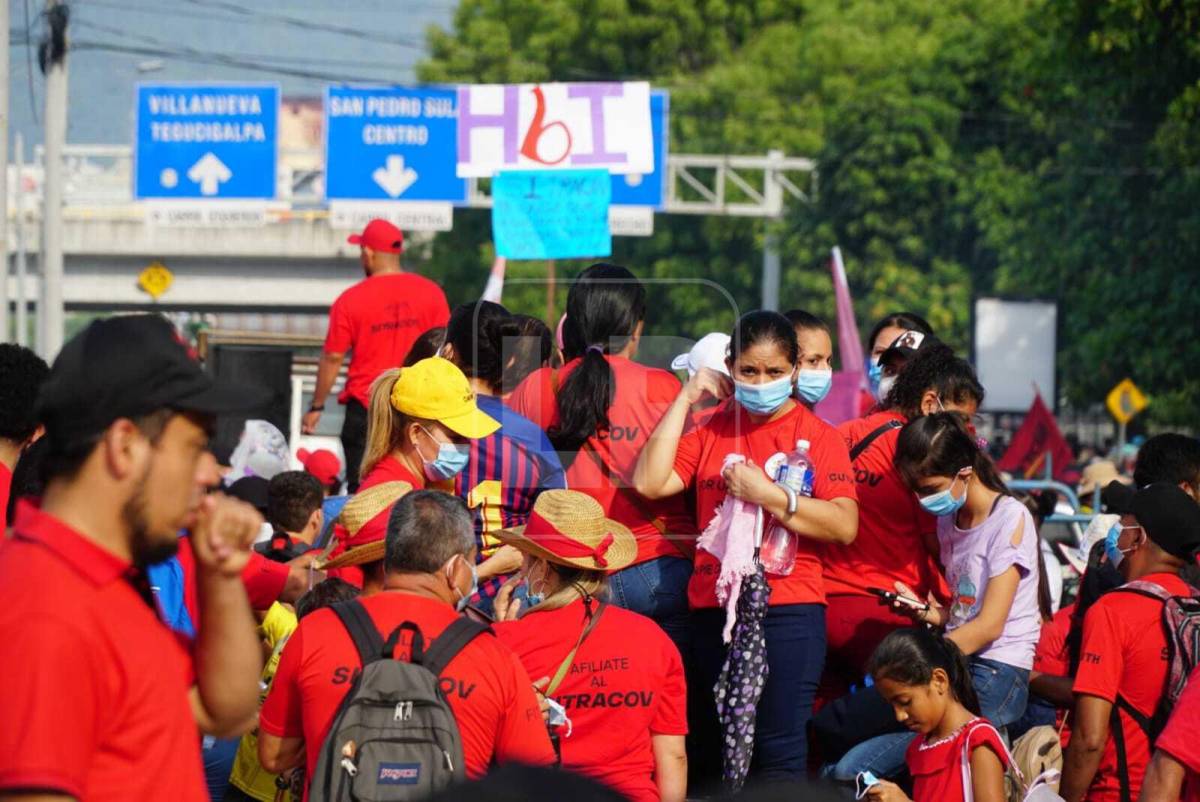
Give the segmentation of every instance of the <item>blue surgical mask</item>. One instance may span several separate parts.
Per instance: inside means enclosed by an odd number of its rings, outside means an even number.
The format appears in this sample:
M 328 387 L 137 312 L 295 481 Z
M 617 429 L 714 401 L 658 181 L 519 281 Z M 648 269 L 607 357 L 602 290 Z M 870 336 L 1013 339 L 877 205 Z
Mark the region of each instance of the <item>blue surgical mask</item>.
M 935 516 L 942 517 L 953 515 L 961 509 L 966 502 L 967 496 L 965 488 L 962 496 L 956 498 L 953 494 L 954 487 L 961 476 L 956 475 L 947 489 L 919 499 L 919 503 L 926 511 Z
M 879 357 L 872 357 L 867 368 L 867 376 L 871 393 L 878 398 L 880 381 L 882 376 L 882 367 L 879 363 Z
M 458 599 L 455 605 L 456 609 L 460 613 L 464 611 L 469 604 L 470 600 L 478 591 L 478 579 L 477 570 L 475 564 L 471 562 L 470 567 L 472 578 L 470 589 Z
M 1115 523 L 1107 533 L 1105 541 L 1105 553 L 1109 561 L 1113 568 L 1118 568 L 1123 561 L 1127 553 L 1133 550 L 1133 547 L 1123 550 L 1119 547 L 1119 539 L 1122 532 L 1125 528 L 1134 529 L 1142 528 L 1137 526 L 1123 527 L 1119 523 Z
M 801 369 L 799 372 L 796 384 L 796 394 L 799 399 L 811 404 L 820 403 L 828 394 L 832 385 L 832 370 Z
M 450 443 L 440 443 L 424 426 L 420 427 L 438 446 L 438 455 L 434 460 L 428 461 L 422 456 L 423 467 L 426 478 L 432 481 L 450 480 L 464 470 L 469 461 L 469 446 Z
M 781 407 L 792 394 L 793 382 L 793 377 L 789 375 L 780 379 L 761 384 L 753 384 L 741 382 L 735 382 L 735 400 L 750 413 L 764 415 L 773 413 Z

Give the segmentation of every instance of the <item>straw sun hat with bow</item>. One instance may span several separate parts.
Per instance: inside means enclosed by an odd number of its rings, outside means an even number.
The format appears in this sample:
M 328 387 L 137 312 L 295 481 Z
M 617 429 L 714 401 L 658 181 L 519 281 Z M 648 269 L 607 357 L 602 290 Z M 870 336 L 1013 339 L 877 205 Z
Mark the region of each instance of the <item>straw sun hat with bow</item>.
M 605 517 L 603 508 L 593 497 L 577 491 L 552 489 L 539 494 L 526 524 L 494 533 L 497 539 L 525 553 L 559 565 L 606 573 L 617 571 L 632 564 L 637 554 L 636 539 L 629 529 L 621 524 Z
M 342 543 L 347 549 L 330 560 L 327 556 L 314 566 L 321 570 L 371 563 L 384 558 L 386 547 L 386 529 L 391 510 L 397 501 L 413 489 L 411 484 L 401 481 L 393 481 L 379 484 L 361 491 L 350 499 L 343 508 L 338 520 L 347 533 Z

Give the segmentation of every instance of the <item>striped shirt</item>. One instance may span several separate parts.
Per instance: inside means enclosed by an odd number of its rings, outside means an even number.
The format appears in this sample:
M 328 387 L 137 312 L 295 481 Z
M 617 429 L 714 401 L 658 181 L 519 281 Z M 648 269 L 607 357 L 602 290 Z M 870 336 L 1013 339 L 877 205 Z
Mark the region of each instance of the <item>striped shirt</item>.
M 476 399 L 478 408 L 502 424 L 493 435 L 470 442 L 470 457 L 467 467 L 455 478 L 455 491 L 473 511 L 479 563 L 491 556 L 501 544 L 490 534 L 499 530 L 524 524 L 541 490 L 566 487 L 564 472 L 558 456 L 543 430 L 528 419 L 510 409 L 498 398 L 479 395 Z M 480 597 L 493 598 L 506 578 L 494 577 L 480 583 Z

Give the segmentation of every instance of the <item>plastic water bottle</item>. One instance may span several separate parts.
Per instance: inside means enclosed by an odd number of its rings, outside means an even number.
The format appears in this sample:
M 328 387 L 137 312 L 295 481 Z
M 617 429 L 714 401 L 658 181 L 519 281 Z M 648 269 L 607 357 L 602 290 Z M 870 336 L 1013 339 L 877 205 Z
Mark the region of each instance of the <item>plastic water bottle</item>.
M 783 576 L 789 575 L 793 571 L 798 542 L 798 535 L 780 524 L 774 522 L 764 537 L 760 552 L 760 561 L 767 573 Z M 812 497 L 813 474 L 812 463 L 809 453 L 810 443 L 806 440 L 798 440 L 795 449 L 779 467 L 774 478 L 776 482 L 782 482 L 794 491 L 798 497 Z

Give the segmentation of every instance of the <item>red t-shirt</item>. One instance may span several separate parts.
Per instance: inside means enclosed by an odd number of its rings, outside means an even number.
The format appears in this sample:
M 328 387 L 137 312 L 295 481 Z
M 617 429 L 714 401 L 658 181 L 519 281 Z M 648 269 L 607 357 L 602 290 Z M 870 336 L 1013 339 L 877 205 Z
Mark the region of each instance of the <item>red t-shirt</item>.
M 207 801 L 197 729 L 187 700 L 192 662 L 181 643 L 158 618 L 156 612 L 125 578 L 131 566 L 51 516 L 23 502 L 17 513 L 13 538 L 0 541 L 0 663 L 3 667 L 5 692 L 0 700 L 0 790 L 45 789 L 88 800 L 168 799 L 181 802 Z
M 252 549 L 250 557 L 241 577 L 252 610 L 268 610 L 284 590 L 290 571 L 288 565 L 270 560 Z M 183 575 L 184 603 L 194 627 L 198 631 L 201 625 L 201 619 L 196 578 L 195 556 L 188 536 L 180 538 L 177 555 Z
M 776 452 L 792 453 L 798 440 L 809 440 L 813 469 L 813 497 L 822 500 L 841 498 L 856 499 L 856 493 L 845 443 L 835 429 L 800 404 L 776 420 L 760 424 L 753 423 L 738 403 L 725 404 L 704 425 L 684 434 L 679 441 L 674 471 L 687 486 L 695 489 L 696 519 L 703 530 L 725 498 L 726 486 L 721 474 L 724 459 L 729 454 L 740 453 L 761 467 Z M 825 603 L 822 579 L 823 543 L 801 536 L 798 540 L 795 567 L 789 576 L 766 575 L 772 590 L 769 604 Z M 720 564 L 716 557 L 704 550 L 697 550 L 694 571 L 689 584 L 689 602 L 693 608 L 719 607 L 715 591 Z
M 426 484 L 425 478 L 416 475 L 402 462 L 394 456 L 388 455 L 379 460 L 362 480 L 359 489 L 360 491 L 379 484 L 394 481 L 402 481 L 411 484 L 414 489 L 422 489 Z
M 569 737 L 565 727 L 559 730 L 563 768 L 588 776 L 611 787 L 635 802 L 651 802 L 659 798 L 654 776 L 655 765 L 651 735 L 687 735 L 686 687 L 680 654 L 672 642 L 650 618 L 608 604 L 595 627 L 581 645 L 564 680 L 551 696 L 563 706 L 572 724 Z M 554 677 L 586 623 L 584 604 L 580 601 L 557 610 L 533 613 L 521 619 L 495 625 L 500 640 L 516 652 L 531 678 Z
M 1197 736 L 1200 732 L 1200 667 L 1190 675 L 1188 683 L 1179 699 L 1168 723 L 1156 743 L 1156 747 L 1169 754 L 1187 769 L 1185 791 L 1183 798 L 1184 802 L 1200 802 L 1200 740 Z
M 532 685 L 516 656 L 491 635 L 481 635 L 465 647 L 448 665 L 440 680 L 460 730 L 468 778 L 480 778 L 494 762 L 519 762 L 534 765 L 550 765 L 556 760 Z M 306 769 L 310 783 L 321 745 L 361 663 L 351 637 L 333 610 L 321 609 L 304 618 L 289 639 L 283 651 L 271 689 L 259 715 L 261 731 L 280 737 L 304 737 L 306 753 Z M 360 599 L 384 638 L 402 622 L 411 621 L 419 627 L 427 645 L 457 618 L 454 609 L 442 602 L 413 594 L 388 591 Z M 407 660 L 410 641 L 406 632 L 394 656 Z
M 416 339 L 428 329 L 447 325 L 449 312 L 445 294 L 435 282 L 413 272 L 372 276 L 345 290 L 335 301 L 330 310 L 328 331 L 324 346 L 324 352 L 339 353 L 352 352 L 345 388 L 339 397 L 341 404 L 352 398 L 368 407 L 370 385 L 380 373 L 401 365 Z
M 1162 606 L 1160 601 L 1134 593 L 1113 590 L 1103 596 L 1086 612 L 1080 662 L 1073 687 L 1074 693 L 1092 695 L 1115 703 L 1118 694 L 1147 718 L 1152 715 L 1162 694 L 1168 671 L 1166 641 L 1161 622 Z M 1143 730 L 1123 711 L 1120 715 L 1125 740 L 1130 788 L 1134 798 L 1138 796 L 1150 756 L 1149 744 Z M 1086 797 L 1089 802 L 1114 802 L 1121 797 L 1115 743 L 1110 731 L 1102 759 Z M 1178 575 L 1166 573 L 1156 573 L 1141 578 L 1145 581 L 1156 583 L 1175 595 L 1189 595 L 1188 586 Z
M 12 476 L 12 472 L 5 463 L 0 462 L 0 537 L 3 537 L 7 528 L 7 509 L 10 496 Z
M 962 768 L 964 748 L 966 744 L 968 764 L 971 755 L 979 747 L 989 747 L 999 758 L 1003 766 L 1009 765 L 1008 754 L 997 731 L 983 719 L 974 719 L 951 736 L 930 743 L 921 737 L 911 743 L 906 754 L 906 761 L 913 780 L 913 802 L 965 802 L 964 779 Z
M 824 580 L 827 594 L 869 595 L 864 588 L 871 587 L 893 590 L 896 581 L 904 582 L 923 600 L 931 590 L 948 596 L 934 555 L 929 552 L 924 535 L 932 536 L 936 528 L 936 519 L 921 508 L 915 494 L 903 483 L 894 463 L 900 428 L 895 428 L 880 434 L 852 464 L 859 506 L 859 527 L 856 539 L 848 546 L 829 544 L 826 549 Z M 905 422 L 904 416 L 886 410 L 843 423 L 838 428 L 848 451 L 888 421 Z
M 1069 665 L 1069 655 L 1066 643 L 1077 604 L 1073 603 L 1056 612 L 1051 620 L 1042 624 L 1039 640 L 1035 650 L 1032 667 L 1034 671 L 1049 675 L 1063 677 L 1070 676 Z M 1070 727 L 1064 723 L 1066 709 L 1058 709 L 1056 713 L 1056 724 L 1061 728 L 1060 737 L 1064 750 L 1069 741 Z
M 613 373 L 615 389 L 608 413 L 610 427 L 594 434 L 566 471 L 567 486 L 598 499 L 608 517 L 629 527 L 638 540 L 637 564 L 658 557 L 690 555 L 698 531 L 682 497 L 633 502 L 632 476 L 641 450 L 681 390 L 678 378 L 666 371 L 645 366 L 621 357 L 608 356 L 607 361 Z M 522 382 L 508 401 L 510 407 L 548 432 L 558 421 L 556 395 L 580 360 L 575 359 L 558 372 L 557 390 L 548 367 L 535 371 Z M 666 529 L 666 538 L 654 524 L 658 520 Z M 623 492 L 617 492 L 617 485 L 627 489 Z

